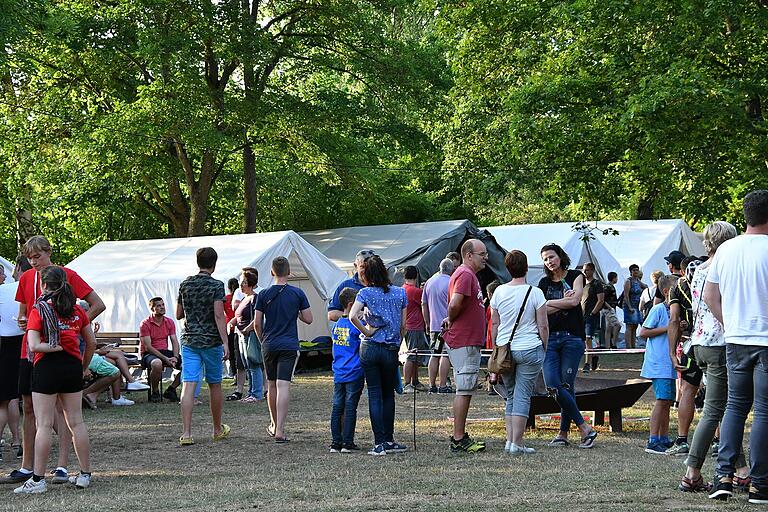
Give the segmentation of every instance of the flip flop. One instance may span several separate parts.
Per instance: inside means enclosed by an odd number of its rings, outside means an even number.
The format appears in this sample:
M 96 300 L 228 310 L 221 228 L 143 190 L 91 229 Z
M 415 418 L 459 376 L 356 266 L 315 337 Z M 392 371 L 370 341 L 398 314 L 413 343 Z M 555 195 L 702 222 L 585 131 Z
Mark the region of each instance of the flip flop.
M 180 437 L 179 440 L 179 445 L 182 446 L 187 446 L 194 445 L 195 443 L 194 438 L 192 437 Z
M 235 391 L 226 397 L 225 401 L 238 401 L 242 399 L 243 397 L 242 393 Z
M 290 440 L 289 439 L 284 437 L 280 438 L 276 437 L 275 439 L 275 443 L 278 444 L 286 444 L 290 442 Z
M 266 427 L 266 430 L 269 436 L 271 437 L 275 437 L 275 431 L 273 426 L 271 425 L 270 425 Z
M 222 424 L 222 429 L 218 434 L 214 434 L 212 437 L 214 441 L 219 441 L 227 438 L 230 434 L 231 430 L 230 426 L 226 424 Z

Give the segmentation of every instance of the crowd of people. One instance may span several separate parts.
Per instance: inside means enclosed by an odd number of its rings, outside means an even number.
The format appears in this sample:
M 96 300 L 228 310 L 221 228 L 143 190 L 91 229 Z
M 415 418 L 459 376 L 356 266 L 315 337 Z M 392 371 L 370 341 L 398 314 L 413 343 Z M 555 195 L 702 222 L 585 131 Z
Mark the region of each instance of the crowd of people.
M 767 418 L 768 302 L 761 296 L 768 286 L 768 191 L 757 190 L 744 198 L 745 234 L 726 222 L 711 223 L 704 231 L 705 256 L 687 256 L 675 250 L 666 258 L 669 272 L 652 272 L 650 287 L 643 282 L 640 268 L 633 264 L 621 291 L 617 293 L 618 275 L 611 271 L 603 281 L 590 261 L 577 270 L 562 247 L 549 243 L 540 250 L 545 274 L 535 286 L 528 284 L 528 259 L 522 251 L 510 250 L 503 261 L 512 279 L 482 288 L 477 275 L 486 267 L 489 252 L 481 240 L 470 239 L 440 262 L 437 272 L 421 284 L 417 267 L 403 268 L 404 286 L 393 285 L 387 266 L 373 250 L 359 250 L 354 261 L 355 273 L 338 286 L 328 305 L 327 318 L 331 323 L 334 387 L 330 417 L 331 453 L 349 453 L 361 450 L 355 442 L 358 404 L 365 388 L 374 443 L 367 453 L 376 457 L 409 450 L 395 439 L 395 394 L 423 392 L 453 394 L 453 424 L 448 443 L 451 452 L 477 453 L 486 450 L 486 443 L 467 433 L 467 418 L 479 380 L 484 347 L 509 354 L 503 370 L 492 376 L 505 392 L 506 453 L 525 456 L 537 452 L 523 440 L 538 375 L 560 407 L 560 428 L 547 446 L 593 449 L 598 433 L 578 410 L 575 375 L 599 368 L 598 348 L 617 349 L 621 327 L 616 308 L 623 308 L 625 348 L 635 349 L 638 337 L 646 340 L 641 376 L 651 380 L 655 398 L 646 453 L 688 456 L 679 489 L 686 492 L 706 491 L 712 499 L 728 499 L 737 488 L 748 492 L 750 503 L 768 503 Z M 182 425 L 179 446 L 193 446 L 192 425 L 194 406 L 203 378 L 209 386 L 213 441 L 225 440 L 232 430 L 222 419 L 223 401 L 267 402 L 270 420 L 265 429 L 277 444 L 288 444 L 288 417 L 292 382 L 299 355 L 298 321 L 310 324 L 315 320 L 305 292 L 289 283 L 290 261 L 277 256 L 270 265 L 274 284 L 262 290 L 258 285 L 258 270 L 248 267 L 226 285 L 212 277 L 219 257 L 213 248 L 203 246 L 196 255 L 199 272 L 181 282 L 174 314 L 183 326 L 179 337 L 161 296 L 149 300 L 150 315 L 139 326 L 141 366 L 147 371 L 147 385 L 136 381 L 121 350 L 96 346 L 93 320 L 106 308 L 100 297 L 75 271 L 51 264 L 51 246 L 43 236 L 30 237 L 17 264 L 18 285 L 12 302 L 3 287 L 0 356 L 0 429 L 10 425 L 13 451 L 22 463 L 4 480 L 21 483 L 16 494 L 46 492 L 46 479 L 85 488 L 91 484 L 89 441 L 81 407 L 96 407 L 98 394 L 107 389 L 112 405 L 132 405 L 120 390 L 149 389 L 149 401 L 180 401 Z M 714 443 L 717 462 L 715 480 L 708 485 L 700 470 Z M 52 430 L 59 434 L 58 467 L 47 474 Z M 742 441 L 746 417 L 754 405 L 748 464 Z M 697 396 L 703 394 L 703 412 L 692 440 L 688 442 Z M 236 388 L 225 400 L 222 388 L 226 360 Z M 79 474 L 70 476 L 66 468 L 72 443 L 80 466 Z M 177 371 L 171 383 L 161 392 L 163 371 L 169 368 Z M 676 437 L 669 435 L 670 415 L 675 405 L 678 417 Z M 427 366 L 428 386 L 419 381 L 419 366 Z M 23 408 L 23 429 L 18 428 L 19 397 Z M 406 349 L 402 375 L 399 360 L 404 343 Z M 571 442 L 572 422 L 579 437 Z

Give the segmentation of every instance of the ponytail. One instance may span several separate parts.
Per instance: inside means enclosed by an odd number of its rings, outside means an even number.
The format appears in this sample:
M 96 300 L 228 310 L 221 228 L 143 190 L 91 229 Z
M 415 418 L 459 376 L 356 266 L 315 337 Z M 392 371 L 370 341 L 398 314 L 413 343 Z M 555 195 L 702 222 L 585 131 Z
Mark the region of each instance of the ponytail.
M 76 298 L 69 283 L 67 281 L 66 274 L 60 267 L 54 266 L 48 266 L 40 272 L 41 280 L 46 286 L 47 291 L 46 295 L 47 299 L 51 301 L 54 310 L 60 318 L 71 318 L 74 313 L 74 307 L 76 303 Z

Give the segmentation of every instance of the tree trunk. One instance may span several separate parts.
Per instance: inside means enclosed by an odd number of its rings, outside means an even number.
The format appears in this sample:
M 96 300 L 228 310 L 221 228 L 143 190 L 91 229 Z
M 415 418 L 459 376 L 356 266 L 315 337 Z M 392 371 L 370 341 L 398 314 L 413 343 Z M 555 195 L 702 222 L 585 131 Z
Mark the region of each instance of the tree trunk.
M 17 244 L 20 253 L 25 242 L 31 237 L 38 233 L 32 221 L 32 213 L 28 206 L 32 204 L 29 187 L 25 185 L 22 191 L 23 198 L 16 201 L 16 228 Z
M 247 143 L 243 149 L 243 164 L 244 186 L 244 233 L 255 233 L 257 230 L 256 214 L 257 200 L 255 157 L 251 144 Z
M 649 220 L 653 219 L 655 198 L 657 194 L 648 192 L 645 196 L 640 198 L 637 208 L 636 213 L 636 220 Z

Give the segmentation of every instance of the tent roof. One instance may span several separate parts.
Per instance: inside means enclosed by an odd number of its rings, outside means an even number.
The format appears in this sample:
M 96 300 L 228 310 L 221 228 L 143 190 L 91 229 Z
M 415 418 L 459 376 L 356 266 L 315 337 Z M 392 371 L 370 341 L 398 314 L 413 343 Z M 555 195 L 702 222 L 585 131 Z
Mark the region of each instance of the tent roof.
M 419 268 L 421 277 L 425 279 L 437 270 L 440 261 L 448 252 L 456 250 L 465 239 L 474 237 L 484 242 L 488 248 L 489 254 L 488 266 L 496 275 L 508 280 L 509 276 L 503 264 L 504 250 L 488 232 L 477 228 L 473 223 L 467 220 L 444 221 L 403 224 L 349 227 L 306 232 L 300 233 L 305 239 L 337 265 L 348 273 L 353 273 L 353 263 L 356 253 L 363 249 L 372 249 L 381 257 L 387 267 L 415 265 Z
M 388 266 L 407 258 L 419 249 L 428 246 L 445 234 L 463 226 L 470 221 L 462 220 L 402 224 L 348 227 L 305 232 L 300 235 L 343 270 L 352 272 L 355 255 L 360 249 L 373 249 Z
M 298 279 L 306 278 L 310 281 L 322 299 L 327 300 L 346 274 L 292 230 L 281 232 L 165 239 L 100 242 L 67 265 L 81 275 L 104 299 L 107 310 L 100 319 L 108 332 L 137 330 L 139 321 L 146 315 L 148 299 L 154 296 L 164 297 L 168 303 L 175 302 L 180 281 L 197 272 L 195 253 L 199 247 L 212 246 L 219 254 L 214 277 L 225 282 L 230 278 L 237 277 L 244 266 L 253 266 L 259 271 L 259 285 L 265 287 L 273 282 L 270 273 L 272 260 L 278 256 L 288 257 L 291 262 L 292 276 Z
M 572 229 L 576 222 L 487 227 L 487 229 L 506 250 L 520 249 L 527 255 L 531 269 L 541 269 L 540 248 L 549 243 L 555 243 L 563 247 L 573 261 L 573 266 L 594 259 L 604 275 L 611 271 L 616 271 L 622 277 L 628 276 L 628 266 L 636 262 L 647 275 L 655 269 L 667 270 L 663 257 L 673 250 L 680 250 L 687 254 L 703 255 L 704 250 L 700 240 L 684 221 L 677 219 L 665 220 L 603 221 L 587 223 L 598 228 L 592 231 L 595 240 L 590 240 L 588 250 L 581 238 L 582 234 Z M 603 235 L 602 230 L 610 228 L 617 230 L 619 235 Z

